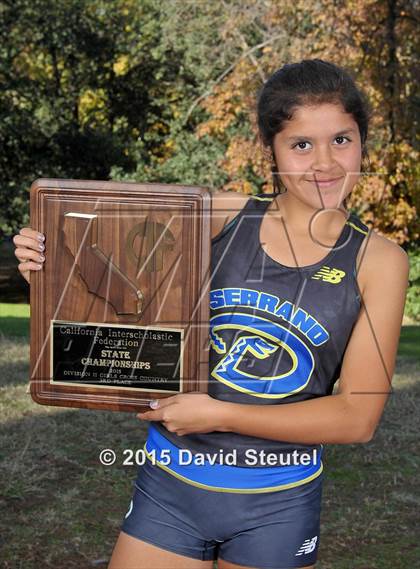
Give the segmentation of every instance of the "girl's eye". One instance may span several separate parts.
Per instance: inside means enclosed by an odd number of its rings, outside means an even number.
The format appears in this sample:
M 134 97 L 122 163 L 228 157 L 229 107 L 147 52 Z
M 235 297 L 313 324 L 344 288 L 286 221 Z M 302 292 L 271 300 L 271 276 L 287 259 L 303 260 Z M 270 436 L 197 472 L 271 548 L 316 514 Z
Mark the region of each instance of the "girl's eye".
M 301 146 L 303 146 L 311 143 L 307 142 L 308 141 L 299 141 L 299 142 L 292 146 L 292 149 L 299 147 L 299 150 L 307 150 L 307 148 Z M 334 139 L 337 141 L 338 140 L 344 141 L 344 139 L 345 139 L 350 142 L 351 140 L 349 137 L 345 136 L 338 136 Z M 344 145 L 341 141 L 338 145 L 344 146 L 342 145 Z
M 292 146 L 293 149 L 297 147 L 299 147 L 299 150 L 306 150 L 306 148 L 302 148 L 301 144 L 302 145 L 310 144 L 307 142 L 301 141 Z
M 347 139 L 345 140 L 351 141 L 351 139 L 349 137 L 345 136 L 337 136 L 335 140 L 341 139 L 342 140 Z M 338 144 L 341 145 L 343 144 Z

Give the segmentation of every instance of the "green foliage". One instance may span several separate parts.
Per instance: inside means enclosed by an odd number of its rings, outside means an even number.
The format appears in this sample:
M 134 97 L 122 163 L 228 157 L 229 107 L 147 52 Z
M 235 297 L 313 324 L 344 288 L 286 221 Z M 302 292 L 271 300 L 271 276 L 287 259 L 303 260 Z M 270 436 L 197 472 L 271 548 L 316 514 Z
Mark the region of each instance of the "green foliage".
M 0 235 L 11 235 L 28 222 L 28 190 L 32 181 L 40 177 L 91 179 L 109 179 L 113 165 L 123 172 L 135 171 L 138 163 L 147 164 L 161 154 L 162 140 L 167 135 L 178 104 L 189 91 L 184 86 L 193 84 L 193 78 L 182 69 L 182 54 L 162 43 L 162 24 L 165 20 L 164 6 L 150 0 L 118 0 L 106 1 L 58 0 L 52 3 L 47 0 L 0 2 L 0 79 L 2 83 L 2 96 L 0 100 L 0 143 L 2 150 L 0 158 Z
M 420 248 L 410 251 L 408 251 L 410 268 L 409 277 L 409 288 L 407 293 L 407 297 L 405 309 L 405 314 L 417 321 L 420 321 Z
M 208 137 L 198 140 L 195 134 L 186 129 L 177 132 L 174 124 L 171 133 L 167 138 L 167 154 L 165 158 L 158 155 L 150 155 L 146 157 L 144 151 L 144 143 L 140 140 L 137 145 L 137 166 L 134 172 L 125 172 L 122 168 L 116 167 L 112 168 L 111 174 L 114 179 L 129 181 L 199 185 L 214 188 L 222 187 L 227 180 L 227 176 L 218 165 L 225 149 L 224 145 Z

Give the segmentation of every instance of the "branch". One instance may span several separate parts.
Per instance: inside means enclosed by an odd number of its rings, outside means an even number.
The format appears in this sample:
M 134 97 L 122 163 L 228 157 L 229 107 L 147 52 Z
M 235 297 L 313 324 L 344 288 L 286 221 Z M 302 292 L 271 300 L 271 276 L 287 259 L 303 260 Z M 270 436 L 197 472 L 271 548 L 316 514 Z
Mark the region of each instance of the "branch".
M 252 63 L 256 69 L 263 83 L 265 83 L 266 79 L 266 77 L 262 69 L 257 60 L 251 52 L 248 56 Z M 238 30 L 234 30 L 235 33 L 239 38 L 241 42 L 244 49 L 248 51 L 249 51 L 249 46 L 247 43 L 245 38 L 242 33 Z
M 253 53 L 259 49 L 273 42 L 283 36 L 283 33 L 275 36 L 251 48 L 245 52 L 233 63 L 216 79 L 208 90 L 193 101 L 187 112 L 183 122 L 185 124 L 190 116 L 195 107 L 203 100 L 209 96 L 212 92 L 215 86 L 219 84 L 244 58 L 249 57 Z

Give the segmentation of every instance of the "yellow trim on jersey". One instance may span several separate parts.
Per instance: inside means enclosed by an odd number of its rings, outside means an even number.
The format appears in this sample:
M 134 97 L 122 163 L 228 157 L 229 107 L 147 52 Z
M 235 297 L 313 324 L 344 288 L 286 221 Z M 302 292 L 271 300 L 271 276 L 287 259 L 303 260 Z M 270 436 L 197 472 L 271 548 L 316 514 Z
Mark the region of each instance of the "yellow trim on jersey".
M 271 198 L 269 197 L 265 198 L 252 195 L 250 197 L 253 199 L 263 201 L 271 201 L 275 198 L 271 197 Z
M 265 197 L 267 198 L 251 195 L 250 197 L 253 199 L 261 201 L 272 201 L 276 198 L 272 197 Z M 366 231 L 358 227 L 353 223 L 348 221 L 346 221 L 346 224 L 350 225 L 352 227 L 363 234 L 366 235 L 370 232 L 368 231 Z
M 155 465 L 169 473 L 180 480 L 196 487 L 211 491 L 222 492 L 246 494 L 265 493 L 297 487 L 309 482 L 318 477 L 323 472 L 323 466 L 322 459 L 318 471 L 304 479 L 291 483 L 266 488 L 250 489 L 245 489 L 225 488 L 203 484 L 189 479 L 173 471 L 165 465 L 161 464 L 156 460 L 152 460 L 149 452 L 146 450 L 146 442 L 143 447 L 147 458 Z
M 349 225 L 358 231 L 365 235 L 366 235 L 370 232 L 368 231 L 366 231 L 358 227 L 353 223 L 351 222 L 347 222 L 348 226 Z

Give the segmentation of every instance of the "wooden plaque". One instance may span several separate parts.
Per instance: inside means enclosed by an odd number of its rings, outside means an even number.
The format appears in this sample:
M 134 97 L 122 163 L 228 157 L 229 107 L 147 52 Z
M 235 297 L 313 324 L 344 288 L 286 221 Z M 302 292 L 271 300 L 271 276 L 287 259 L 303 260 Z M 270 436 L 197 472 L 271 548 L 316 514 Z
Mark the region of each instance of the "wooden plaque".
M 190 391 L 206 392 L 208 379 L 211 194 L 207 188 L 175 185 L 51 179 L 38 179 L 31 185 L 30 196 L 31 227 L 45 234 L 45 261 L 42 270 L 31 273 L 30 301 L 31 315 L 30 357 L 31 363 L 30 392 L 33 399 L 40 404 L 135 412 L 148 407 L 150 400 Z

